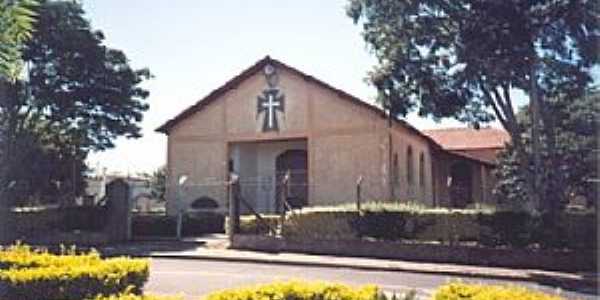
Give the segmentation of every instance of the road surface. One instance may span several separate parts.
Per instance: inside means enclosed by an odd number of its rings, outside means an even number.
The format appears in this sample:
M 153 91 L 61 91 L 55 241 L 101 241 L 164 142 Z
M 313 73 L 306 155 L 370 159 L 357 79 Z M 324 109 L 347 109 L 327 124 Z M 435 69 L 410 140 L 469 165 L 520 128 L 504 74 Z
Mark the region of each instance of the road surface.
M 525 285 L 530 288 L 552 293 L 561 293 L 562 297 L 580 299 L 596 299 L 590 290 L 562 290 L 555 287 L 528 282 L 517 282 L 456 277 L 441 275 L 400 272 L 358 270 L 345 268 L 329 268 L 231 262 L 199 260 L 161 259 L 152 259 L 150 279 L 145 290 L 150 293 L 159 294 L 182 294 L 186 299 L 196 299 L 211 292 L 224 289 L 269 282 L 295 279 L 304 280 L 323 280 L 354 285 L 375 284 L 387 291 L 394 292 L 416 289 L 421 299 L 428 299 L 435 288 L 440 285 L 452 280 L 461 280 L 467 282 L 514 284 Z

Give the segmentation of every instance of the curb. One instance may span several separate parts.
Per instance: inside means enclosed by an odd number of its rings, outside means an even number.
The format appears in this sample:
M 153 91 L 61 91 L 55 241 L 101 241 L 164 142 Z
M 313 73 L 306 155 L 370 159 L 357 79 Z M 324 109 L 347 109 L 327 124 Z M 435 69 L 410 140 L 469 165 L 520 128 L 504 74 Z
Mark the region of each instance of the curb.
M 209 255 L 185 255 L 163 254 L 128 254 L 135 257 L 170 259 L 214 261 L 232 262 L 255 263 L 265 263 L 281 265 L 314 267 L 333 268 L 345 268 L 357 270 L 388 272 L 406 272 L 420 274 L 430 274 L 452 276 L 458 276 L 472 278 L 477 278 L 501 280 L 508 280 L 528 282 L 541 283 L 539 279 L 534 278 L 530 276 L 514 276 L 503 274 L 493 274 L 482 272 L 467 272 L 423 269 L 405 268 L 393 266 L 376 266 L 358 265 L 342 263 L 337 263 L 290 260 L 286 260 L 263 258 L 230 257 Z M 554 278 L 553 281 L 571 281 L 588 286 L 597 287 L 599 281 L 590 279 Z

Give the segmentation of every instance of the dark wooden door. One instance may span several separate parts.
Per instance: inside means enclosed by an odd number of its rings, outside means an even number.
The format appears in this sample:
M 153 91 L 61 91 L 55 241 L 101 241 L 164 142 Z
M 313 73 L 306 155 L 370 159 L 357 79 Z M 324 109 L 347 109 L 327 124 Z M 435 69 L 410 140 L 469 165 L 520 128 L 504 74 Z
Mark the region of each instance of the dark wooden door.
M 276 178 L 277 182 L 276 187 L 276 203 L 280 206 L 280 201 L 282 193 L 282 186 L 281 184 L 286 172 L 290 171 L 290 179 L 287 197 L 287 202 L 294 208 L 299 208 L 308 205 L 308 175 L 307 150 L 288 150 L 281 154 L 276 159 Z
M 469 204 L 473 203 L 472 194 L 472 172 L 471 167 L 468 163 L 464 162 L 455 162 L 451 167 L 450 173 L 452 180 L 450 188 L 450 195 L 452 207 L 461 208 L 465 208 Z

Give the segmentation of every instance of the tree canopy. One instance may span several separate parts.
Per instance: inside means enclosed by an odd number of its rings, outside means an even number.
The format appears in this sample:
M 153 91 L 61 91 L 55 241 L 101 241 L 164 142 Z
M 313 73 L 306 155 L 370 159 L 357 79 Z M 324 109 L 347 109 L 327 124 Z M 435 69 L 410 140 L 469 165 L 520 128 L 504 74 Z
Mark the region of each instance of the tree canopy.
M 404 115 L 415 110 L 422 116 L 430 116 L 435 118 L 452 117 L 475 125 L 497 119 L 509 133 L 523 172 L 530 172 L 528 189 L 532 196 L 536 193 L 538 168 L 530 169 L 530 160 L 522 140 L 523 128 L 519 126 L 511 91 L 520 90 L 529 96 L 535 122 L 532 126 L 532 145 L 536 150 L 539 144 L 538 129 L 543 125 L 537 115 L 545 113 L 545 99 L 555 98 L 570 99 L 581 97 L 592 82 L 591 69 L 599 63 L 600 55 L 596 48 L 600 41 L 600 8 L 595 1 L 583 0 L 562 1 L 556 0 L 505 0 L 421 0 L 407 1 L 385 0 L 350 0 L 347 9 L 348 15 L 363 28 L 363 37 L 379 63 L 368 76 L 378 91 L 378 99 L 395 115 Z M 536 159 L 533 164 L 538 165 L 540 160 Z
M 597 149 L 600 144 L 598 133 L 600 126 L 600 92 L 595 91 L 583 97 L 572 99 L 551 99 L 547 105 L 548 114 L 543 117 L 553 126 L 542 132 L 542 139 L 545 145 L 542 156 L 546 171 L 542 175 L 552 187 L 551 191 L 563 206 L 577 196 L 585 196 L 589 205 L 597 205 L 598 185 L 600 174 L 597 167 L 600 162 Z M 523 205 L 526 198 L 524 174 L 520 171 L 514 149 L 510 147 L 500 155 L 499 167 L 495 171 L 498 181 L 495 192 L 506 204 L 517 206 Z M 524 106 L 516 116 L 520 125 L 526 129 L 531 126 L 529 106 Z M 528 155 L 532 156 L 531 138 L 526 134 L 524 140 Z
M 18 104 L 27 107 L 27 118 L 34 118 L 60 127 L 58 134 L 71 137 L 75 145 L 84 150 L 103 150 L 114 147 L 113 140 L 119 136 L 134 138 L 141 137 L 139 123 L 142 119 L 142 113 L 148 109 L 148 104 L 144 101 L 149 93 L 138 85 L 145 79 L 151 78 L 148 69 L 135 70 L 129 64 L 127 57 L 122 51 L 110 48 L 103 44 L 104 34 L 100 31 L 92 29 L 80 5 L 70 1 L 53 1 L 44 3 L 33 37 L 24 50 L 24 60 L 32 63 L 29 72 L 31 96 Z
M 531 70 L 536 65 L 543 70 L 538 79 L 541 89 L 548 95 L 567 92 L 580 95 L 591 80 L 589 70 L 598 60 L 597 43 L 600 37 L 599 8 L 593 1 L 526 1 L 460 0 L 384 1 L 351 0 L 347 10 L 349 15 L 363 26 L 363 36 L 380 63 L 370 75 L 371 82 L 379 89 L 381 100 L 395 105 L 398 114 L 404 114 L 416 108 L 421 115 L 430 115 L 434 117 L 454 117 L 464 121 L 477 122 L 490 120 L 489 107 L 496 111 L 496 116 L 504 125 L 514 119 L 510 89 L 519 89 L 529 93 L 531 88 L 530 80 Z
M 141 136 L 140 122 L 148 106 L 145 100 L 149 93 L 139 85 L 151 76 L 149 70 L 132 68 L 127 57 L 122 51 L 104 45 L 104 35 L 101 31 L 92 29 L 80 4 L 74 1 L 40 1 L 37 20 L 31 39 L 26 42 L 22 50 L 22 57 L 27 66 L 25 79 L 10 84 L 8 91 L 0 103 L 0 124 L 6 131 L 2 157 L 9 167 L 16 168 L 26 160 L 39 159 L 25 154 L 38 155 L 72 162 L 68 174 L 76 173 L 79 178 L 85 170 L 83 162 L 90 151 L 101 151 L 114 147 L 113 141 L 118 137 L 137 138 Z M 34 152 L 18 151 L 28 146 L 37 148 Z M 56 175 L 52 180 L 65 182 L 63 176 Z M 75 182 L 81 184 L 82 180 L 71 180 Z M 40 175 L 33 172 L 31 176 Z M 79 188 L 72 191 L 83 191 Z

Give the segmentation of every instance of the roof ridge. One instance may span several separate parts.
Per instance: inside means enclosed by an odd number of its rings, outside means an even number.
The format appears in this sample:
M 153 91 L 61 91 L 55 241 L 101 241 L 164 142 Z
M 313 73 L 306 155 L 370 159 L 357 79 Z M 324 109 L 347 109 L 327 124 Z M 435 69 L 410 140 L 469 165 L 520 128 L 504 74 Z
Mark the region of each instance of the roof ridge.
M 367 108 L 383 117 L 387 117 L 386 112 L 381 108 L 365 101 L 343 90 L 337 88 L 322 80 L 271 57 L 267 55 L 216 89 L 174 117 L 166 122 L 154 131 L 166 133 L 180 121 L 188 117 L 203 107 L 219 97 L 229 90 L 234 87 L 268 63 L 272 63 L 283 67 L 301 77 L 334 92 L 340 97 Z M 414 127 L 404 120 L 399 118 L 392 118 L 396 123 L 417 135 L 422 137 L 440 150 L 441 146 L 432 138 Z
M 269 55 L 267 55 L 256 62 L 249 67 L 243 70 L 227 81 L 201 98 L 178 114 L 174 117 L 169 119 L 154 131 L 166 133 L 177 123 L 181 120 L 186 118 L 195 112 L 210 101 L 206 101 L 220 96 L 246 78 L 243 76 L 252 72 L 256 69 L 269 62 L 274 61 Z
M 507 131 L 503 129 L 491 126 L 487 126 L 487 127 L 474 128 L 468 127 L 454 127 L 438 128 L 424 129 L 421 131 L 426 132 L 431 132 L 438 131 L 436 132 L 443 131 L 463 131 L 470 130 L 479 131 L 486 130 L 490 130 Z

